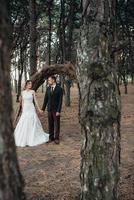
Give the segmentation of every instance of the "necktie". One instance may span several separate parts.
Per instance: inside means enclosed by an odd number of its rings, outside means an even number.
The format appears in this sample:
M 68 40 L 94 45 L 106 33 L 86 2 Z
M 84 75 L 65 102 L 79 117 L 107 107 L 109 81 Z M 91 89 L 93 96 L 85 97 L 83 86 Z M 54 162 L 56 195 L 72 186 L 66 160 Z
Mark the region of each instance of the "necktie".
M 53 94 L 54 89 L 51 85 L 51 91 Z

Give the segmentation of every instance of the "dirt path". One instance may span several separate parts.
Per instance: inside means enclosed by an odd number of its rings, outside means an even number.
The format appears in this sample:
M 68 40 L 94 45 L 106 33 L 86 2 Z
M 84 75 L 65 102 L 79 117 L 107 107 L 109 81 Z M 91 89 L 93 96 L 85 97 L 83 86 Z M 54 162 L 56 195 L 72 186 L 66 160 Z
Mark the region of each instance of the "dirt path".
M 36 147 L 31 147 L 19 148 L 17 149 L 21 170 L 24 177 L 26 185 L 25 189 L 27 196 L 28 200 L 78 200 L 80 193 L 80 183 L 79 179 L 80 163 L 80 148 L 81 138 L 80 127 L 78 121 L 78 98 L 77 89 L 73 87 L 72 91 L 72 104 L 71 108 L 63 107 L 62 117 L 61 124 L 61 141 L 60 145 L 50 144 L 46 144 L 40 145 Z M 129 95 L 122 95 L 122 101 L 123 105 L 122 110 L 122 140 L 121 142 L 122 150 L 121 159 L 122 157 L 121 171 L 121 175 L 120 192 L 121 200 L 134 200 L 134 86 L 129 88 Z M 45 117 L 40 117 L 45 130 L 47 131 L 47 117 L 45 113 Z M 38 98 L 41 104 L 42 102 L 42 94 L 38 94 Z
M 124 88 L 121 88 L 122 96 L 122 112 L 121 131 L 121 175 L 121 181 L 120 192 L 121 200 L 134 200 L 134 86 L 129 86 L 128 92 L 128 96 L 123 94 Z

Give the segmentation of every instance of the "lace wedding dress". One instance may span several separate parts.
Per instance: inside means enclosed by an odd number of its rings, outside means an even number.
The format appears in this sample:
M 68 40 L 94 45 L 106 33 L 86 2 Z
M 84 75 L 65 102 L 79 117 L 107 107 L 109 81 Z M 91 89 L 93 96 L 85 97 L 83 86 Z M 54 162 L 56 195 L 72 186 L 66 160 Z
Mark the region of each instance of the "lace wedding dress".
M 33 95 L 32 90 L 26 91 L 28 90 L 24 90 L 22 93 L 23 105 L 22 114 L 16 127 L 14 133 L 14 135 L 16 146 L 24 147 L 27 146 L 35 146 L 44 143 L 48 142 L 49 138 L 49 134 L 45 133 L 43 129 L 40 121 L 37 115 L 34 104 L 33 103 Z

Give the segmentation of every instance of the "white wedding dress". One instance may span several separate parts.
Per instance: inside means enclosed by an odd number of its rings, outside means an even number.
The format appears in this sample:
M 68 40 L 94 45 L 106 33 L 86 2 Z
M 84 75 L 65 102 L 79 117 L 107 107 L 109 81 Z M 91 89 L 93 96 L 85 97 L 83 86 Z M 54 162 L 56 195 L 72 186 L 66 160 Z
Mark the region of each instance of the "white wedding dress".
M 40 121 L 37 115 L 34 104 L 33 103 L 33 95 L 32 90 L 26 91 L 25 89 L 22 93 L 23 105 L 22 114 L 16 127 L 14 133 L 14 135 L 16 146 L 24 147 L 27 146 L 35 146 L 44 143 L 48 142 L 49 138 L 49 134 L 45 133 L 43 129 Z

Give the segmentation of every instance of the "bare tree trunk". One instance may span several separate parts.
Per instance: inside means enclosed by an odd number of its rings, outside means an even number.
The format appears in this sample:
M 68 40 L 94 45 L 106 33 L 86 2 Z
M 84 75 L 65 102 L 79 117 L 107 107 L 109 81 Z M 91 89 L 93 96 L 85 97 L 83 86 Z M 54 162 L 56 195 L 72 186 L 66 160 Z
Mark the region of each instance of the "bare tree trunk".
M 74 15 L 75 5 L 75 1 L 72 2 L 71 0 L 69 2 L 69 14 L 68 29 L 68 35 L 66 43 L 67 50 L 66 55 L 66 59 L 64 59 L 70 62 L 72 62 L 72 53 L 73 41 L 73 37 L 74 21 Z M 65 87 L 65 104 L 66 106 L 70 106 L 71 104 L 71 98 L 70 94 L 71 86 L 71 79 L 70 81 L 69 77 L 65 77 L 65 83 L 64 81 Z
M 14 56 L 15 61 L 15 65 L 14 78 L 14 88 L 16 95 L 17 93 L 17 58 L 18 60 L 17 49 L 15 52 L 15 58 Z
M 24 75 L 25 83 L 28 78 L 27 75 L 28 71 L 27 73 L 28 60 L 27 56 L 28 58 L 28 56 L 26 52 L 26 49 L 24 53 L 24 59 L 25 57 L 24 62 L 24 68 L 23 66 L 24 70 Z
M 70 8 L 69 15 L 68 30 L 68 34 L 67 45 L 67 49 L 66 60 L 68 61 L 72 61 L 72 54 L 73 40 L 74 23 L 74 16 L 75 4 L 75 0 L 73 2 L 70 0 L 69 4 Z
M 61 64 L 65 63 L 66 52 L 65 47 L 65 0 L 60 0 L 61 7 L 60 10 L 61 14 L 60 12 L 60 19 L 59 23 L 58 32 L 57 34 L 59 38 L 59 48 L 57 54 L 57 58 L 59 55 L 60 61 L 60 63 L 63 63 Z
M 29 4 L 30 20 L 30 76 L 32 76 L 35 72 L 36 74 L 37 68 L 37 38 L 36 23 L 37 22 L 36 15 L 36 0 L 29 0 Z
M 50 7 L 52 6 L 51 1 L 48 5 L 48 16 L 49 22 L 49 26 L 48 30 L 49 28 L 48 37 L 48 51 L 47 55 L 48 53 L 47 58 L 48 56 L 47 63 L 49 65 L 51 65 L 51 41 L 52 37 L 51 39 L 52 35 L 52 25 L 51 12 L 52 8 Z
M 80 174 L 81 182 L 81 200 L 118 200 L 118 194 L 117 189 L 119 178 L 120 143 L 120 99 L 117 81 L 117 74 L 111 59 L 111 45 L 114 41 L 113 35 L 114 27 L 113 27 L 115 16 L 115 1 L 113 0 L 106 1 L 100 0 L 89 1 L 91 0 L 83 0 L 83 15 L 80 39 L 78 51 L 78 60 L 77 75 L 80 91 L 80 121 L 82 129 L 83 139 L 83 143 L 81 151 L 81 170 Z
M 122 76 L 124 87 L 124 93 L 127 94 L 128 94 L 128 89 L 127 88 L 128 82 L 125 74 L 122 75 Z
M 64 84 L 65 88 L 64 86 L 65 90 L 65 104 L 68 108 L 71 104 L 70 94 L 71 84 L 71 80 L 68 75 L 67 77 L 66 75 L 64 82 Z
M 15 93 L 17 93 L 17 69 L 15 65 L 15 74 L 14 83 L 15 89 Z
M 14 79 L 15 92 L 16 94 L 17 92 L 17 79 Z
M 42 84 L 41 88 L 41 92 L 44 93 L 44 85 Z
M 28 78 L 27 77 L 27 67 L 25 66 L 27 66 L 25 62 L 24 67 L 24 73 L 25 83 Z
M 16 150 L 14 140 L 13 134 L 12 117 L 11 119 L 12 113 L 11 88 L 10 81 L 10 60 L 11 54 L 10 56 L 11 44 L 11 29 L 8 15 L 9 1 L 1 0 L 0 3 L 0 24 L 1 22 L 0 31 L 0 128 L 0 182 L 0 199 L 3 200 L 21 200 L 25 199 L 25 197 L 23 191 L 23 182 L 22 177 L 20 173 L 19 167 L 16 154 Z
M 131 74 L 131 84 L 134 84 L 134 75 L 132 71 Z
M 23 58 L 24 54 L 23 56 L 23 51 L 21 47 L 20 48 L 20 60 L 18 62 L 18 82 L 17 95 L 16 102 L 19 102 L 19 98 L 21 93 L 21 88 L 22 78 L 24 66 L 24 56 Z

